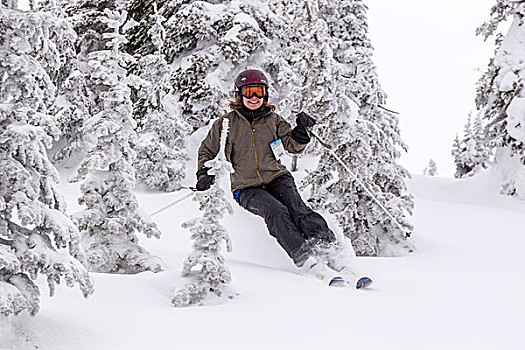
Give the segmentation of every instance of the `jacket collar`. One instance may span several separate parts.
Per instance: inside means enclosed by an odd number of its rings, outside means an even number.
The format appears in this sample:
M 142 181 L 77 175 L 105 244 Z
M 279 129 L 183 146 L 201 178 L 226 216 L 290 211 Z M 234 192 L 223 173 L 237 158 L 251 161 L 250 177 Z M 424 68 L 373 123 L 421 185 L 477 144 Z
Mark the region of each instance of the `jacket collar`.
M 260 117 L 265 117 L 273 112 L 273 108 L 272 108 L 268 106 L 262 106 L 256 110 L 250 110 L 246 108 L 242 108 L 234 109 L 247 120 L 251 123 Z

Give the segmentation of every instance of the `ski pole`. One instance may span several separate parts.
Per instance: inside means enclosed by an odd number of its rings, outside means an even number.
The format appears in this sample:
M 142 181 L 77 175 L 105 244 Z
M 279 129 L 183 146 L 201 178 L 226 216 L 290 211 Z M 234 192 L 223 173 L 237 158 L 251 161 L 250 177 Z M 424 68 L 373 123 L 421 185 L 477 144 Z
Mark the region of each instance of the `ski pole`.
M 371 197 L 395 224 L 405 233 L 406 237 L 410 237 L 411 233 L 397 221 L 387 208 L 383 206 L 373 193 L 364 183 L 357 178 L 357 177 L 344 162 L 335 152 L 330 145 L 320 138 L 314 131 L 310 129 L 309 131 L 334 157 L 343 167 L 356 181 Z
M 179 203 L 192 196 L 193 194 L 194 193 L 190 193 L 186 195 L 177 200 L 158 210 L 148 215 L 151 217 Z M 190 187 L 181 187 L 184 189 L 189 189 L 193 192 L 197 191 L 196 190 L 196 188 Z

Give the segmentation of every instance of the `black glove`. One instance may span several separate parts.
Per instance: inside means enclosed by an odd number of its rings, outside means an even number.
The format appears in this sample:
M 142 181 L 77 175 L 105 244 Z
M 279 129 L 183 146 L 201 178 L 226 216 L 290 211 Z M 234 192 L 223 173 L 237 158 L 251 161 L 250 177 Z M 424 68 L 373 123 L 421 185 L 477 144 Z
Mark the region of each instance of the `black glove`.
M 214 183 L 215 177 L 216 176 L 208 175 L 207 172 L 210 168 L 203 168 L 197 172 L 197 182 L 196 187 L 197 191 L 203 191 L 208 190 L 213 183 Z
M 304 112 L 301 112 L 297 114 L 296 122 L 297 126 L 292 130 L 291 135 L 292 139 L 299 143 L 304 144 L 309 143 L 311 139 L 308 133 L 306 128 L 316 125 L 316 120 Z
M 297 125 L 292 131 L 291 134 L 291 138 L 297 142 L 301 144 L 305 144 L 309 143 L 311 139 L 307 132 L 306 128 L 301 125 Z
M 316 120 L 304 112 L 301 112 L 297 114 L 296 122 L 298 126 L 302 126 L 306 128 L 314 126 L 316 124 Z

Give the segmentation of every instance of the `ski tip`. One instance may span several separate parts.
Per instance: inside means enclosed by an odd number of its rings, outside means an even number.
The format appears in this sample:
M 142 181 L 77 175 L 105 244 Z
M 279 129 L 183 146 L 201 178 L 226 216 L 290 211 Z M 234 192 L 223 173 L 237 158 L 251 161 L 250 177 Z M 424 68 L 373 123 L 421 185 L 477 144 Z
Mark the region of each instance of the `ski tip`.
M 338 276 L 332 278 L 329 283 L 329 286 L 334 286 L 334 287 L 338 286 L 342 286 L 346 284 L 346 282 L 342 277 Z
M 356 285 L 356 289 L 360 289 L 369 287 L 373 283 L 371 279 L 367 277 L 363 277 L 358 280 Z

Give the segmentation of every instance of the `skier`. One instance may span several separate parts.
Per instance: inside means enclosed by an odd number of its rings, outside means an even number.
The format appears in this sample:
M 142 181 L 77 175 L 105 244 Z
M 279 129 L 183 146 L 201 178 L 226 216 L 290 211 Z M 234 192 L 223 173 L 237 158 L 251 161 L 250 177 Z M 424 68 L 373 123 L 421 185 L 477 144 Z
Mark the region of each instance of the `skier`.
M 320 278 L 330 270 L 332 277 L 349 268 L 346 253 L 339 245 L 334 234 L 329 228 L 324 218 L 306 205 L 300 196 L 292 176 L 279 160 L 285 150 L 293 154 L 301 153 L 311 140 L 306 128 L 315 125 L 316 121 L 303 111 L 296 116 L 296 127 L 292 129 L 289 123 L 275 112 L 276 107 L 268 102 L 268 80 L 264 74 L 257 70 L 245 70 L 238 75 L 234 82 L 236 91 L 235 100 L 229 103 L 232 110 L 214 122 L 210 130 L 200 146 L 198 153 L 197 191 L 207 190 L 214 181 L 214 176 L 208 174 L 204 163 L 214 158 L 218 152 L 223 118 L 229 118 L 230 128 L 226 146 L 226 157 L 236 171 L 231 175 L 231 185 L 234 198 L 245 209 L 264 218 L 270 234 L 274 237 L 297 266 L 315 274 Z

